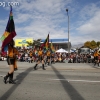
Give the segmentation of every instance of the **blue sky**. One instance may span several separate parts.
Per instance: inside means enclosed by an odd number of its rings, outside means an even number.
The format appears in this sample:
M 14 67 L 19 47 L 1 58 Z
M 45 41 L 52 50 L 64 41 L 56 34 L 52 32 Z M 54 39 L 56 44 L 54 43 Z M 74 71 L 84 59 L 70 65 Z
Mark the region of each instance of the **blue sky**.
M 85 41 L 90 41 L 94 40 L 96 41 L 100 41 L 100 1 L 98 0 L 14 0 L 16 1 L 13 0 L 13 17 L 14 15 L 15 28 L 17 35 L 15 38 L 23 38 L 44 39 L 46 38 L 48 33 L 50 32 L 50 38 L 52 39 L 57 38 L 61 39 L 64 38 L 68 38 L 68 18 L 66 10 L 66 8 L 68 8 L 69 20 L 69 26 L 70 40 L 72 44 L 72 45 L 87 42 Z M 8 4 L 8 0 L 0 0 L 0 36 L 4 33 L 7 23 L 9 15 L 9 11 L 10 11 Z M 7 4 L 6 5 L 5 7 L 3 3 Z M 9 0 L 9 2 L 12 2 L 12 0 Z M 18 2 L 17 3 L 15 6 L 14 3 Z

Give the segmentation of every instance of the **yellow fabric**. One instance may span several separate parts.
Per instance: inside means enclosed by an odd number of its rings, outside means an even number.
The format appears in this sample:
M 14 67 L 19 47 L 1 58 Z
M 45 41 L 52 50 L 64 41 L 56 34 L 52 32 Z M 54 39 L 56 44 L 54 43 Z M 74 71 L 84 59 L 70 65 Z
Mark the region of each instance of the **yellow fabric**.
M 19 54 L 18 50 L 17 49 L 13 47 L 13 48 L 10 46 L 8 46 L 8 56 L 10 57 L 14 57 L 14 56 Z
M 47 56 L 50 56 L 50 51 L 48 51 L 47 54 Z
M 40 56 L 43 54 L 42 50 L 39 50 L 38 53 L 39 57 Z
M 94 57 L 98 56 L 98 52 L 95 52 L 94 55 Z
M 30 56 L 32 56 L 32 52 L 30 52 Z

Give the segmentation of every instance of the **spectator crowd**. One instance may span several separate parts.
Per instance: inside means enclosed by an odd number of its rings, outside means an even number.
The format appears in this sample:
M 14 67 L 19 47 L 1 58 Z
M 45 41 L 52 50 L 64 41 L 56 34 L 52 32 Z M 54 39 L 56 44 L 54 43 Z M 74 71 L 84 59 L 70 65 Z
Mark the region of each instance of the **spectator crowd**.
M 88 54 L 80 54 L 76 52 L 71 52 L 70 54 L 66 53 L 51 52 L 50 59 L 51 57 L 51 62 L 55 63 L 58 62 L 66 62 L 68 59 L 68 63 L 94 63 L 95 62 L 95 58 L 94 53 L 96 52 L 92 52 Z M 19 55 L 17 56 L 17 60 L 21 62 L 25 62 L 32 63 L 37 61 L 38 57 L 38 50 L 39 49 L 35 50 L 31 48 L 29 49 L 19 49 L 18 52 L 19 50 Z M 1 54 L 0 54 L 0 60 L 6 60 L 7 56 L 6 58 L 6 53 L 5 55 Z M 98 58 L 98 62 L 100 62 L 100 54 L 98 50 L 98 56 L 97 54 Z M 44 58 L 46 61 L 46 51 L 44 51 Z

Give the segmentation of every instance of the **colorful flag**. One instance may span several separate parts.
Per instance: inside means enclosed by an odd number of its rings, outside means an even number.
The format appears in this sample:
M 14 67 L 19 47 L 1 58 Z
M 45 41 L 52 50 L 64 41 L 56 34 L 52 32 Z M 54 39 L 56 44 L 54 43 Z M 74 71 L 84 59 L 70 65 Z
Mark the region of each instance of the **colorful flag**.
M 48 35 L 44 42 L 41 46 L 43 49 L 43 47 L 47 49 L 49 48 L 49 33 Z
M 14 22 L 13 17 L 12 10 L 12 6 L 10 6 L 10 13 L 8 21 L 5 32 L 4 33 L 0 39 L 2 42 L 2 52 L 4 52 L 6 47 L 7 47 L 7 45 L 16 35 Z M 6 50 L 7 50 L 7 49 L 6 48 Z
M 54 45 L 53 47 L 52 40 L 50 46 L 51 52 L 55 52 Z

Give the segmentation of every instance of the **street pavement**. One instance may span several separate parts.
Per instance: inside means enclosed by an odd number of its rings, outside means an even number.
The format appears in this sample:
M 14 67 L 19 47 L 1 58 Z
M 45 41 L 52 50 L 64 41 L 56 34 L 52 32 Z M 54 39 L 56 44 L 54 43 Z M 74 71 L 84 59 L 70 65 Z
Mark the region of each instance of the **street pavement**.
M 4 84 L 3 82 L 3 78 L 9 70 L 9 66 L 7 65 L 6 61 L 0 61 L 0 100 L 100 100 L 100 67 L 96 66 L 93 66 L 93 64 L 87 63 L 56 63 L 49 66 L 45 66 L 46 70 L 42 70 L 42 64 L 39 64 L 36 71 L 34 69 L 35 61 L 34 63 L 22 62 L 18 62 L 18 69 L 14 74 L 14 79 L 16 82 L 16 84 L 8 84 L 10 83 Z

